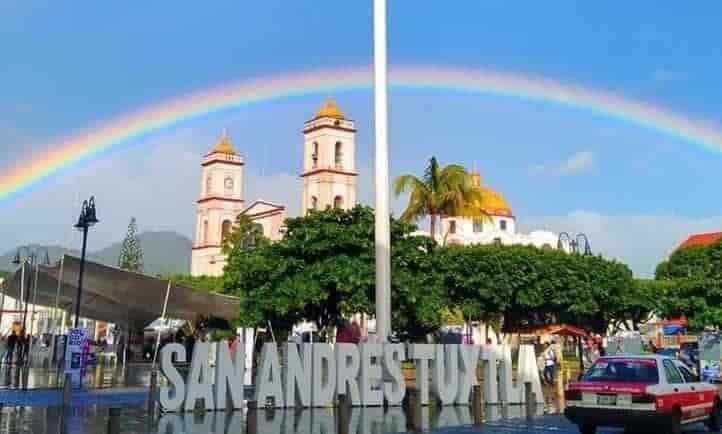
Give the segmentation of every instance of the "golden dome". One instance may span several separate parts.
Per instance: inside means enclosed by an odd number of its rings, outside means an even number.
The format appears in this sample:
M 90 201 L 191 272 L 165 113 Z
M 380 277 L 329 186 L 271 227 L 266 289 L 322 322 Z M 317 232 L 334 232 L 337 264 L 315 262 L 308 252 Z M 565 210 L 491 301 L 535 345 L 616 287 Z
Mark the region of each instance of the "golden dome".
M 481 208 L 489 215 L 496 216 L 513 216 L 513 212 L 511 207 L 502 194 L 488 187 L 481 186 L 480 188 L 482 195 L 482 204 Z
M 219 153 L 231 155 L 238 155 L 238 153 L 235 149 L 230 139 L 224 130 L 216 145 L 215 145 L 210 154 Z
M 319 109 L 314 118 L 315 119 L 323 117 L 326 117 L 338 119 L 346 119 L 343 113 L 337 105 L 335 99 L 332 97 L 328 97 L 325 101 L 324 105 Z
M 481 178 L 480 173 L 476 171 L 472 171 L 470 174 L 473 187 L 478 188 L 481 193 L 481 201 L 480 208 L 484 210 L 489 216 L 513 216 L 513 212 L 510 205 L 501 193 L 489 187 L 481 185 Z

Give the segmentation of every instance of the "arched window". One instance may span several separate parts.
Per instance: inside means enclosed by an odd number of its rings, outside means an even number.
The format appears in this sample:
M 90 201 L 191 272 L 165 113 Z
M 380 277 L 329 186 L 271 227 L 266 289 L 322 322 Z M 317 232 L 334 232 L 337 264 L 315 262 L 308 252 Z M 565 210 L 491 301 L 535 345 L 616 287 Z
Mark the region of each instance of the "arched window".
M 339 141 L 335 143 L 335 151 L 334 156 L 335 166 L 338 170 L 339 169 L 343 168 L 343 162 L 342 143 Z
M 222 224 L 221 231 L 221 240 L 224 242 L 231 233 L 232 229 L 232 222 L 229 220 L 224 220 Z
M 343 200 L 342 196 L 338 195 L 340 196 L 335 196 L 334 201 L 334 208 L 339 209 L 343 208 Z
M 316 196 L 312 196 L 311 201 L 311 209 L 316 210 L 318 209 L 318 200 Z
M 506 231 L 507 229 L 507 221 L 505 220 L 500 220 L 500 228 L 502 231 Z
M 313 145 L 313 151 L 311 156 L 312 160 L 312 168 L 316 168 L 318 164 L 319 152 L 319 146 L 318 142 L 314 142 Z
M 207 220 L 204 220 L 203 224 L 202 233 L 202 240 L 203 244 L 208 244 L 208 229 L 209 225 Z
M 210 195 L 212 190 L 212 178 L 209 174 L 206 179 L 205 190 L 206 195 Z

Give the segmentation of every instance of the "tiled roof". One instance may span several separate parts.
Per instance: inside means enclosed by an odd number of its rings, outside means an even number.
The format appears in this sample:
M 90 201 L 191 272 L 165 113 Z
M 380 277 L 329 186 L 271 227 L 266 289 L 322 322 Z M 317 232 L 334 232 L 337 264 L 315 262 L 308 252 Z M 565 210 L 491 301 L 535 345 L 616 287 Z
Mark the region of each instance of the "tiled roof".
M 722 239 L 722 232 L 712 232 L 708 233 L 692 234 L 677 248 L 680 249 L 692 246 L 703 246 L 711 244 L 718 241 L 718 240 Z

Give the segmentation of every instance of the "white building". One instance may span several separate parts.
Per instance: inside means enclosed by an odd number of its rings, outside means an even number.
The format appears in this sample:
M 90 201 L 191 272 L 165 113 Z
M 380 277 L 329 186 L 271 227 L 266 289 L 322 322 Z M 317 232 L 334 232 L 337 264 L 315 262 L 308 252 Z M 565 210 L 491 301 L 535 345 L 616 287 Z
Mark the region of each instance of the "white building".
M 226 259 L 222 251 L 223 242 L 231 232 L 238 216 L 242 214 L 247 216 L 261 227 L 266 238 L 276 241 L 283 237 L 287 209 L 284 205 L 260 199 L 247 206 L 243 194 L 243 170 L 245 161 L 224 132 L 215 146 L 202 160 L 200 196 L 197 202 L 196 226 L 191 263 L 191 274 L 195 276 L 206 275 L 217 276 L 222 274 Z M 314 117 L 305 123 L 303 128 L 302 181 L 302 209 L 304 213 L 312 209 L 338 208 L 349 209 L 356 205 L 357 174 L 355 170 L 355 125 L 353 120 L 347 119 L 332 98 L 328 98 Z
M 559 239 L 558 235 L 550 231 L 542 230 L 536 230 L 526 234 L 517 232 L 516 218 L 510 205 L 502 194 L 491 188 L 482 184 L 480 174 L 474 170 L 472 174 L 472 185 L 481 191 L 483 203 L 482 207 L 487 215 L 483 217 L 442 216 L 440 224 L 441 230 L 435 237 L 440 244 L 454 244 L 465 245 L 499 243 L 506 245 L 522 244 L 539 247 L 556 248 Z M 428 234 L 428 232 L 420 231 L 416 233 Z M 563 247 L 567 250 L 566 242 Z

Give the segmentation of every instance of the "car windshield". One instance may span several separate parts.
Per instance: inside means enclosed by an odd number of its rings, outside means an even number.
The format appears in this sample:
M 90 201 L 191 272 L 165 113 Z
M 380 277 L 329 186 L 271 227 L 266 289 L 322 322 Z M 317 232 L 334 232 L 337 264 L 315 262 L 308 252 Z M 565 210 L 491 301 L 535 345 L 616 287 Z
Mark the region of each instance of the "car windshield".
M 600 359 L 586 372 L 582 379 L 589 382 L 628 382 L 654 384 L 659 382 L 658 370 L 656 361 L 652 359 Z

